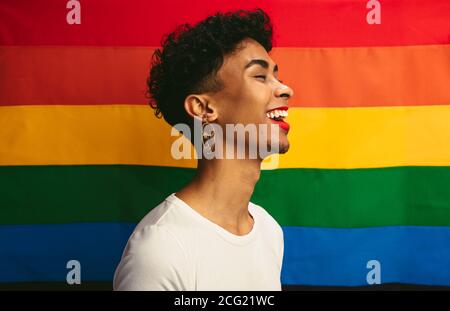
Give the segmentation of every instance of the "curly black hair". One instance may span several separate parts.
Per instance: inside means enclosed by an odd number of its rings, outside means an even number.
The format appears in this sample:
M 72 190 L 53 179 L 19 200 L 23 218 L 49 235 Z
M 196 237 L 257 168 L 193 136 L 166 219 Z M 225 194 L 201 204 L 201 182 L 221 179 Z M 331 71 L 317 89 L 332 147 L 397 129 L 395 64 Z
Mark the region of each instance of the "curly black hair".
M 268 53 L 272 48 L 272 26 L 269 16 L 261 9 L 257 8 L 253 10 L 241 10 L 223 13 L 218 12 L 193 26 L 187 23 L 179 26 L 172 32 L 164 36 L 161 42 L 161 48 L 156 49 L 152 56 L 149 76 L 147 80 L 147 92 L 150 107 L 154 109 L 155 115 L 159 118 L 163 117 L 172 126 L 178 123 L 183 123 L 192 126 L 193 120 L 184 109 L 184 100 L 190 94 L 199 94 L 207 92 L 218 92 L 224 87 L 217 74 L 224 61 L 224 56 L 235 51 L 241 41 L 247 38 L 253 39 L 262 45 Z

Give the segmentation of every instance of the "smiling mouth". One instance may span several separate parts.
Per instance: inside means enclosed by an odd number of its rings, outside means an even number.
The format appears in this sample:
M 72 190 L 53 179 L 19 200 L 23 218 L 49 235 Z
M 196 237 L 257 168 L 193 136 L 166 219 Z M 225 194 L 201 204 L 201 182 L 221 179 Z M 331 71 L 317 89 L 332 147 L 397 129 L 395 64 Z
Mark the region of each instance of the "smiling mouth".
M 280 128 L 287 132 L 289 131 L 290 125 L 286 122 L 284 120 L 288 115 L 288 108 L 286 107 L 280 107 L 271 110 L 266 113 L 266 116 L 270 119 L 272 123 L 278 124 Z

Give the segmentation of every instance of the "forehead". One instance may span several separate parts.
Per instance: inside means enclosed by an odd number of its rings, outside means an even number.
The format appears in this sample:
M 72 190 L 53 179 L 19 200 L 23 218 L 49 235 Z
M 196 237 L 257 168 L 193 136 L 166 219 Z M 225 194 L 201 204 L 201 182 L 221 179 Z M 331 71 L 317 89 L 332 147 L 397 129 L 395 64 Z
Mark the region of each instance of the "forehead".
M 275 64 L 263 46 L 256 41 L 252 39 L 247 39 L 242 41 L 234 52 L 224 57 L 224 63 L 219 71 L 224 76 L 231 74 L 236 75 L 234 74 L 238 73 L 242 74 L 245 70 L 245 66 L 253 59 L 261 59 L 266 60 L 269 64 L 271 69 Z M 254 67 L 260 67 L 259 65 Z

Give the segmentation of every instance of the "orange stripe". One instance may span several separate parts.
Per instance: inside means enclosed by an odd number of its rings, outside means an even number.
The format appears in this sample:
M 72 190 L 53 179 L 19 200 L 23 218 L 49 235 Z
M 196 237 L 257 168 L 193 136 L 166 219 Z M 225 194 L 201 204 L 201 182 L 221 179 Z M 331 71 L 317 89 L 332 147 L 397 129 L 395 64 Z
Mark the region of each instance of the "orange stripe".
M 441 105 L 450 103 L 450 45 L 429 45 L 425 46 L 342 48 L 275 48 L 271 55 L 280 67 L 280 78 L 294 89 L 295 95 L 291 102 L 292 106 L 307 107 L 346 107 L 420 105 Z M 145 91 L 145 84 L 152 48 L 129 47 L 0 47 L 1 70 L 0 105 L 43 105 L 64 104 L 69 105 L 90 104 L 146 104 Z
M 306 48 L 276 49 L 272 56 L 280 65 L 280 75 L 285 82 L 290 83 L 295 92 L 293 103 L 302 107 L 358 107 L 391 106 L 442 105 L 450 104 L 450 45 L 431 45 L 429 46 L 383 47 L 341 48 Z

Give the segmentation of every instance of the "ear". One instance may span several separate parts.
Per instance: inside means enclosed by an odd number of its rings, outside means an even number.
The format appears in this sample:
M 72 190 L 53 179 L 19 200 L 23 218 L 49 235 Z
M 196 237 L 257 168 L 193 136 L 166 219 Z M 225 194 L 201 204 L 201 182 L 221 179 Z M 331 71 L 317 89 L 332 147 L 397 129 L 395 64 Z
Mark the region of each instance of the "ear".
M 192 94 L 192 95 L 187 96 L 184 102 L 184 106 L 186 111 L 191 117 L 195 118 L 195 117 L 199 118 L 203 120 L 206 119 L 209 123 L 213 122 L 217 119 L 218 115 L 217 110 L 214 103 L 208 96 L 200 95 L 196 95 Z

